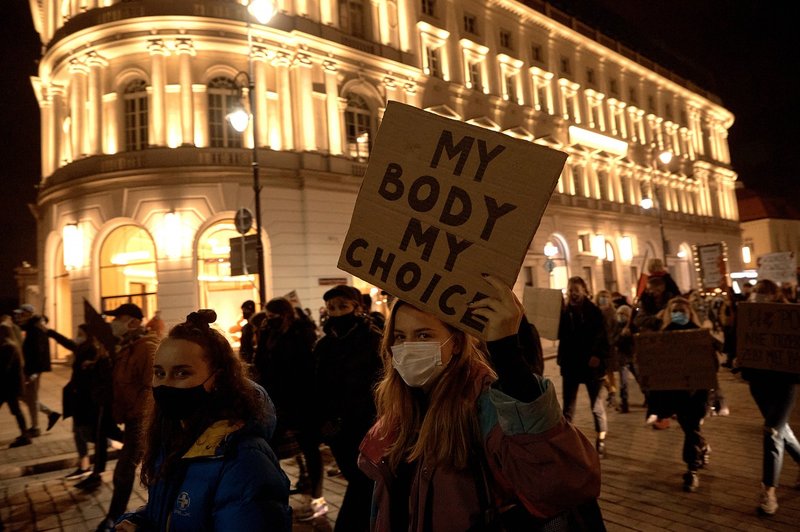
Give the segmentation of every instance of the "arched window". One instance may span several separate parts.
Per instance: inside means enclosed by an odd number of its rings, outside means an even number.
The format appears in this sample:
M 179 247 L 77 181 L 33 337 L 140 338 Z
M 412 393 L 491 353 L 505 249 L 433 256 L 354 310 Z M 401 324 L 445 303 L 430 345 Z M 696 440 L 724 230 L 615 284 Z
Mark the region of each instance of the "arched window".
M 366 160 L 369 155 L 373 138 L 373 117 L 369 107 L 363 97 L 357 94 L 351 93 L 348 98 L 347 105 L 344 116 L 345 120 L 346 138 L 348 153 L 352 158 L 360 160 Z
M 124 144 L 126 151 L 141 150 L 146 148 L 148 144 L 148 103 L 147 86 L 145 81 L 141 79 L 137 79 L 127 84 L 124 90 L 123 98 L 124 112 L 124 133 L 125 137 Z
M 569 276 L 567 262 L 567 251 L 564 240 L 558 234 L 553 234 L 548 238 L 543 251 L 546 257 L 545 268 L 550 272 L 549 281 L 549 287 L 553 289 L 566 289 L 567 283 Z
M 208 83 L 208 103 L 210 138 L 210 147 L 241 148 L 243 145 L 243 134 L 236 131 L 226 118 L 229 113 L 240 105 L 240 93 L 232 79 L 225 77 L 216 77 Z
M 112 310 L 123 303 L 134 303 L 141 308 L 146 318 L 151 317 L 156 309 L 157 272 L 155 258 L 155 245 L 149 234 L 143 229 L 134 225 L 124 225 L 112 231 L 103 242 L 100 253 L 100 283 L 102 311 Z
M 603 261 L 603 270 L 605 286 L 605 289 L 611 292 L 614 292 L 618 290 L 618 285 L 615 266 L 615 253 L 612 245 L 609 241 L 605 241 L 605 257 Z

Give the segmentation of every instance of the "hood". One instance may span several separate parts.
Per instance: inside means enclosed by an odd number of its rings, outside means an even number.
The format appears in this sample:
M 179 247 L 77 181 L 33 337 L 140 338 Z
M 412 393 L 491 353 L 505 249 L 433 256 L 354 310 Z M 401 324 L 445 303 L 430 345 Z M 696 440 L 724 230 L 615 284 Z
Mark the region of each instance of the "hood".
M 250 384 L 254 387 L 257 393 L 261 397 L 261 402 L 265 412 L 265 421 L 262 423 L 253 423 L 264 435 L 267 440 L 271 440 L 276 428 L 277 422 L 277 418 L 275 406 L 267 392 L 263 387 L 250 379 Z

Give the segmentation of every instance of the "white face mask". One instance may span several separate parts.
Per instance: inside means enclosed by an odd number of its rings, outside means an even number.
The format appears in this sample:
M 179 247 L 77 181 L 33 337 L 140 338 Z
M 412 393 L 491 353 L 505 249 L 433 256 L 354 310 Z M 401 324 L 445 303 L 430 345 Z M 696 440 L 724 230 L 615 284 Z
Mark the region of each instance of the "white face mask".
M 434 342 L 407 342 L 391 347 L 392 356 L 392 364 L 406 384 L 411 387 L 423 387 L 443 371 L 441 348 L 452 339 L 452 335 L 441 344 Z
M 113 335 L 119 338 L 122 338 L 128 330 L 128 321 L 118 320 L 113 320 L 110 324 Z

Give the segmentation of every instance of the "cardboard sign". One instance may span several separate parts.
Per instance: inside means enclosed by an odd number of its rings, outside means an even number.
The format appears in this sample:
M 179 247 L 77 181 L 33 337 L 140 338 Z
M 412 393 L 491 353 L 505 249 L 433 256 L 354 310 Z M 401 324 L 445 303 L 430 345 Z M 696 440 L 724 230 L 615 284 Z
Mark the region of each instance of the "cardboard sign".
M 797 284 L 797 266 L 794 252 L 788 251 L 771 253 L 760 256 L 757 260 L 758 270 L 758 280 L 767 279 L 772 281 L 780 286 L 784 283 Z
M 765 369 L 793 373 L 800 373 L 800 305 L 776 303 L 740 303 L 737 307 L 737 363 L 740 367 Z
M 303 309 L 302 305 L 296 290 L 293 290 L 283 296 L 286 300 L 287 299 L 294 308 L 299 308 Z
M 482 272 L 490 272 L 511 287 L 515 281 L 523 260 L 567 157 L 564 153 L 482 128 L 446 118 L 391 100 L 388 105 L 375 142 L 338 263 L 338 267 L 416 306 L 465 331 L 483 337 L 485 323 L 466 308 L 469 302 L 487 297 L 493 290 L 481 277 Z
M 712 244 L 700 245 L 693 246 L 695 257 L 695 264 L 699 277 L 699 282 L 704 292 L 712 292 L 723 287 L 726 280 L 726 273 L 727 269 L 726 265 L 727 257 L 724 243 L 716 243 Z
M 641 385 L 644 389 L 655 390 L 700 390 L 717 388 L 717 360 L 710 333 L 707 329 L 694 329 L 694 330 L 640 333 L 634 335 L 634 344 Z
M 530 322 L 534 324 L 541 337 L 552 340 L 557 340 L 563 297 L 561 290 L 555 289 L 548 289 L 532 287 L 525 287 L 523 295 L 523 304 L 526 316 Z

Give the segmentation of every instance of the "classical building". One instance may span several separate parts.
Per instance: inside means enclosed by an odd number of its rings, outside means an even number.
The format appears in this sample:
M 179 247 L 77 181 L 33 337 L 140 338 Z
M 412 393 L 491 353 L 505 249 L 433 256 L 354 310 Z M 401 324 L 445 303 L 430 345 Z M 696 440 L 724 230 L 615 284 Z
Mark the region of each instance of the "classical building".
M 483 0 L 277 0 L 278 13 L 264 25 L 248 14 L 248 0 L 32 0 L 34 23 L 44 46 L 38 74 L 32 81 L 41 109 L 42 176 L 39 197 L 39 267 L 45 311 L 60 331 L 72 330 L 82 317 L 82 298 L 106 309 L 129 299 L 174 323 L 196 307 L 215 307 L 224 329 L 236 321 L 242 300 L 258 298 L 258 275 L 232 276 L 229 257 L 236 210 L 255 207 L 251 155 L 258 153 L 267 298 L 295 291 L 304 306 L 317 310 L 327 285 L 343 279 L 369 289 L 335 267 L 374 136 L 388 100 L 395 100 L 568 152 L 569 160 L 524 263 L 518 284 L 562 288 L 570 275 L 584 276 L 594 290 L 606 287 L 628 293 L 648 257 L 666 257 L 670 269 L 684 290 L 694 285 L 691 244 L 725 241 L 731 250 L 741 246 L 727 136 L 733 118 L 716 97 L 541 1 Z M 243 134 L 233 129 L 225 115 L 243 104 L 252 118 Z M 738 254 L 731 254 L 731 270 L 740 270 Z

